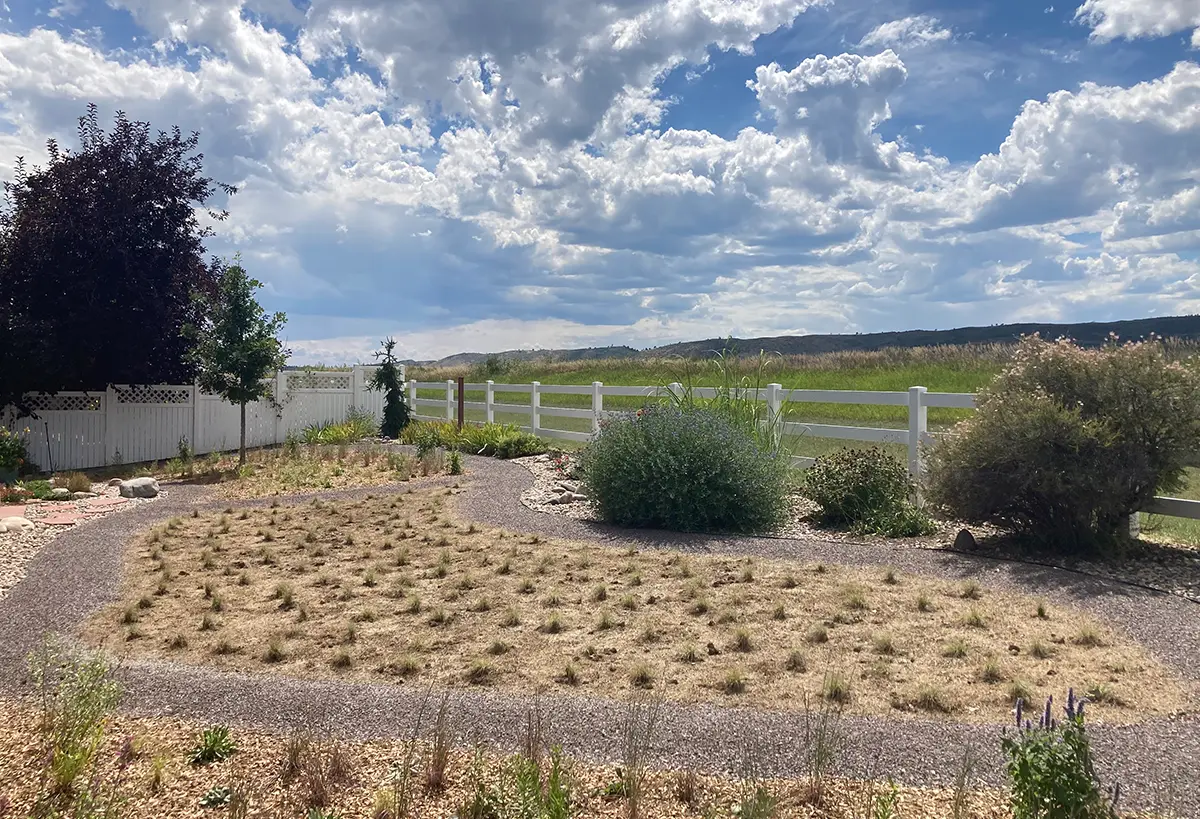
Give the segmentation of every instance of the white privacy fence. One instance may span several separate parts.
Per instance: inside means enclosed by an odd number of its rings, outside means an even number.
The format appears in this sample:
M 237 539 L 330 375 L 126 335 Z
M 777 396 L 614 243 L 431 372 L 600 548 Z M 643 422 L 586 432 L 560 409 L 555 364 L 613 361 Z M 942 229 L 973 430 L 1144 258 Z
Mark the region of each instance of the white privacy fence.
M 909 473 L 916 477 L 922 473 L 922 448 L 937 438 L 928 428 L 928 408 L 975 410 L 974 393 L 937 393 L 916 385 L 903 392 L 785 389 L 781 384 L 769 384 L 764 388 L 739 392 L 765 402 L 766 413 L 778 436 L 803 436 L 880 444 L 894 444 L 906 447 Z M 415 419 L 438 421 L 456 421 L 460 405 L 466 421 L 466 410 L 482 411 L 482 421 L 495 422 L 496 413 L 527 415 L 529 422 L 518 426 L 538 436 L 584 442 L 590 440 L 602 420 L 622 412 L 604 409 L 604 397 L 658 397 L 670 392 L 682 395 L 683 385 L 676 383 L 661 387 L 639 386 L 605 386 L 601 381 L 586 385 L 545 385 L 535 381 L 529 384 L 465 383 L 448 380 L 444 382 L 408 382 L 409 400 Z M 907 407 L 908 427 L 900 429 L 785 421 L 786 405 L 805 404 L 846 404 Z M 1145 512 L 1200 520 L 1200 501 L 1160 497 Z M 584 419 L 590 424 L 591 432 L 557 429 L 543 426 L 544 417 Z M 585 396 L 590 399 L 590 407 L 542 406 L 543 395 Z M 529 404 L 497 403 L 496 393 L 529 394 Z M 692 388 L 691 394 L 709 400 L 719 396 L 717 388 Z M 791 462 L 799 469 L 813 465 L 814 458 L 794 456 Z M 484 402 L 465 401 L 465 392 L 484 392 Z M 418 398 L 418 391 L 438 390 L 439 398 Z M 421 407 L 438 408 L 436 416 L 421 412 Z
M 64 392 L 26 396 L 37 417 L 16 417 L 11 407 L 0 414 L 0 420 L 13 429 L 24 430 L 30 459 L 44 470 L 89 469 L 113 464 L 162 460 L 177 456 L 181 439 L 186 439 L 197 454 L 236 449 L 240 438 L 240 409 L 220 397 L 204 394 L 194 385 L 116 386 L 101 392 Z M 378 421 L 382 416 L 384 394 L 366 389 L 373 367 L 359 366 L 348 372 L 293 370 L 281 371 L 272 381 L 273 400 L 247 404 L 247 446 L 255 447 L 283 443 L 290 432 L 299 433 L 309 425 L 343 420 L 351 406 L 372 412 Z

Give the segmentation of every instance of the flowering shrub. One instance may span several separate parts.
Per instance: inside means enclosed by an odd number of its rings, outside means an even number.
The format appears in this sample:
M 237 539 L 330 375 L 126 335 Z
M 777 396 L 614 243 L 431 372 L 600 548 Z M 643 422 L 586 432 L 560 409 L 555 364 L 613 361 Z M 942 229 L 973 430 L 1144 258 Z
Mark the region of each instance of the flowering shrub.
M 21 469 L 25 465 L 27 458 L 27 451 L 25 441 L 19 434 L 4 427 L 0 427 L 0 469 L 5 470 Z M 27 428 L 24 433 L 29 433 Z
M 1111 799 L 1102 794 L 1096 775 L 1088 738 L 1084 729 L 1084 701 L 1076 699 L 1073 691 L 1069 691 L 1063 723 L 1053 718 L 1053 698 L 1048 698 L 1037 726 L 1023 719 L 1023 702 L 1018 699 L 1016 711 L 1016 734 L 1003 739 L 1002 744 L 1011 791 L 1011 805 L 1014 819 L 1056 819 L 1061 816 L 1076 819 L 1115 819 L 1119 788 L 1114 788 Z
M 803 493 L 820 506 L 819 519 L 823 525 L 848 526 L 857 531 L 896 537 L 915 536 L 932 532 L 934 527 L 927 514 L 909 500 L 914 487 L 903 462 L 877 447 L 866 449 L 843 449 L 830 455 L 817 458 L 815 464 L 804 474 Z
M 978 413 L 955 428 L 954 433 L 931 450 L 928 497 L 951 516 L 972 523 L 989 522 L 1056 551 L 1091 551 L 1119 540 L 1123 520 L 1148 502 L 1158 492 L 1179 488 L 1188 458 L 1200 448 L 1200 378 L 1191 366 L 1168 361 L 1160 344 L 1154 341 L 1110 345 L 1098 350 L 1084 350 L 1066 340 L 1047 342 L 1035 336 L 1022 339 L 1012 364 L 977 398 Z
M 581 455 L 580 468 L 588 495 L 603 520 L 619 525 L 687 531 L 770 531 L 783 523 L 787 510 L 785 497 L 787 461 L 779 452 L 761 449 L 750 436 L 720 416 L 704 408 L 687 409 L 670 406 L 648 406 L 636 414 L 608 420 L 597 437 Z

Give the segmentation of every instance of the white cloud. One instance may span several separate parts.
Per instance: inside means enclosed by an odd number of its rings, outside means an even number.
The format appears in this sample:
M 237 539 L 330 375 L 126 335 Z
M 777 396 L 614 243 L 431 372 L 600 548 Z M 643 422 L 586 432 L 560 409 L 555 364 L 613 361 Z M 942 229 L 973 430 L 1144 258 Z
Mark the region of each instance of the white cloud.
M 46 135 L 71 139 L 74 118 L 89 100 L 152 122 L 201 130 L 208 173 L 241 187 L 214 250 L 242 250 L 275 299 L 296 302 L 293 346 L 305 360 L 342 360 L 368 355 L 382 335 L 397 334 L 407 355 L 424 358 L 469 349 L 625 343 L 644 346 L 687 338 L 955 325 L 1028 317 L 1107 317 L 1196 308 L 1200 142 L 1200 65 L 1183 61 L 1163 77 L 1127 86 L 1088 84 L 1026 103 L 996 151 L 967 164 L 912 150 L 879 134 L 897 96 L 923 77 L 892 50 L 761 63 L 748 83 L 764 118 L 736 132 L 663 127 L 662 77 L 672 69 L 707 71 L 709 48 L 752 52 L 760 35 L 792 24 L 811 3 L 798 0 L 621 0 L 609 4 L 402 0 L 318 0 L 299 18 L 287 1 L 121 0 L 159 48 L 117 53 L 46 30 L 0 34 L 0 176 L 8 177 L 15 153 L 37 156 Z M 912 48 L 952 37 L 934 18 L 918 17 L 881 25 L 859 44 Z M 298 40 L 283 36 L 277 23 L 301 27 Z
M 896 160 L 894 154 L 886 150 L 874 133 L 876 126 L 891 117 L 887 99 L 906 80 L 907 72 L 902 61 L 890 49 L 880 54 L 866 57 L 844 53 L 830 58 L 821 55 L 805 60 L 788 72 L 775 63 L 757 68 L 755 80 L 746 83 L 757 95 L 761 106 L 775 117 L 777 134 L 785 135 L 803 133 L 819 146 L 828 160 L 835 163 L 859 161 L 882 167 Z
M 858 44 L 858 49 L 885 48 L 896 48 L 901 49 L 912 48 L 950 40 L 954 35 L 949 29 L 941 27 L 937 18 L 927 15 L 917 15 L 895 20 L 878 25 L 864 36 Z
M 1189 29 L 1198 29 L 1200 25 L 1200 0 L 1086 0 L 1076 11 L 1075 18 L 1092 27 L 1092 36 L 1099 40 L 1104 41 L 1120 38 L 1158 37 Z M 1193 32 L 1193 47 L 1200 45 L 1200 29 Z

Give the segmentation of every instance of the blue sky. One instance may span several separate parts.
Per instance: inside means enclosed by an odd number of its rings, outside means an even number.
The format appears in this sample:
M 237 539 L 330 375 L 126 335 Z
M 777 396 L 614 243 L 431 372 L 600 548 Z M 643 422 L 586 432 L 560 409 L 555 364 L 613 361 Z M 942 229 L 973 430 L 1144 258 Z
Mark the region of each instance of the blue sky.
M 1025 320 L 1099 320 L 1200 312 L 1200 0 L 1075 0 L 1069 3 L 816 0 L 267 0 L 0 0 L 0 178 L 9 177 L 18 154 L 38 162 L 48 136 L 72 145 L 76 120 L 89 101 L 159 126 L 199 131 L 209 174 L 240 188 L 208 249 L 223 256 L 238 253 L 265 287 L 266 306 L 289 313 L 288 340 L 299 362 L 364 360 L 383 335 L 395 336 L 404 355 L 423 358 L 470 350 L 622 344 L 641 347 L 700 337 L 935 328 Z

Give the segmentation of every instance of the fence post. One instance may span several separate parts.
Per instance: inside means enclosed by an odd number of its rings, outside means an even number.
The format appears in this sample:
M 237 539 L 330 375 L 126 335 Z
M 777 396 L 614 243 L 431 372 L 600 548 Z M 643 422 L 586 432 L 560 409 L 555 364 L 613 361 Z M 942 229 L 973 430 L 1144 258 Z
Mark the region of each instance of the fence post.
M 407 381 L 406 385 L 408 389 L 409 399 L 409 406 L 410 414 L 414 416 L 418 414 L 417 402 L 417 382 L 415 381 Z
M 683 387 L 681 383 L 677 382 L 673 382 L 668 384 L 667 388 L 676 402 L 677 402 L 683 397 Z
M 192 426 L 190 440 L 191 449 L 194 454 L 201 454 L 199 442 L 200 432 L 200 388 L 197 380 L 193 382 L 192 389 L 192 409 L 193 413 Z
M 445 417 L 447 421 L 454 421 L 454 396 L 455 382 L 451 379 L 447 379 L 446 383 L 445 412 Z
M 465 390 L 464 377 L 460 376 L 457 380 L 457 413 L 458 417 L 457 424 L 460 430 L 463 428 L 465 420 Z
M 114 442 L 116 435 L 113 422 L 113 413 L 116 402 L 116 392 L 111 384 L 106 386 L 104 402 L 104 418 L 105 466 L 113 462 L 115 453 Z
M 354 365 L 352 368 L 351 388 L 352 392 L 351 405 L 359 409 L 363 409 L 363 404 L 362 399 L 364 398 L 365 386 L 364 371 L 362 365 Z
M 923 386 L 914 386 L 909 389 L 908 467 L 910 475 L 914 480 L 919 480 L 922 472 L 922 467 L 920 455 L 920 446 L 927 433 L 927 408 L 925 404 L 925 395 L 928 389 Z
M 485 402 L 486 422 L 490 424 L 494 422 L 494 381 L 490 379 L 486 381 L 485 394 Z
M 534 435 L 540 434 L 540 382 L 533 380 L 531 392 L 531 428 Z
M 771 436 L 773 445 L 777 447 L 781 443 L 782 429 L 782 385 L 777 383 L 769 383 L 767 387 L 767 400 L 768 416 L 766 421 L 767 425 L 767 430 Z
M 598 432 L 603 411 L 603 384 L 599 381 L 593 381 L 592 388 L 593 434 Z
M 276 374 L 276 382 L 273 387 L 273 393 L 272 397 L 274 404 L 272 408 L 275 412 L 275 443 L 283 443 L 287 436 L 288 430 L 287 424 L 282 419 L 285 411 L 284 398 L 287 388 L 288 371 L 282 370 Z

